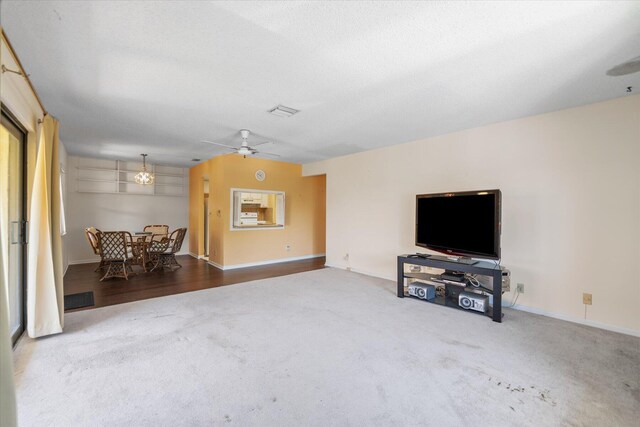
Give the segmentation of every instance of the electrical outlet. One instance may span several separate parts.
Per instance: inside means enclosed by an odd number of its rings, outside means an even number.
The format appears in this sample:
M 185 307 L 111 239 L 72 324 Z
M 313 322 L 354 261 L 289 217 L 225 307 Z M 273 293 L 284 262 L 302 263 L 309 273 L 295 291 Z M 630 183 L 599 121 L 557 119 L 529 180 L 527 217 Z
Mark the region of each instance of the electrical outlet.
M 286 251 L 290 251 L 291 249 L 291 245 L 287 244 L 286 246 L 285 244 L 285 249 Z
M 517 283 L 517 287 L 516 289 L 517 293 L 524 293 L 524 284 L 522 283 Z
M 346 261 L 349 261 L 349 255 L 348 253 L 342 258 Z
M 592 305 L 592 294 L 588 293 L 583 293 L 583 304 L 588 305 Z

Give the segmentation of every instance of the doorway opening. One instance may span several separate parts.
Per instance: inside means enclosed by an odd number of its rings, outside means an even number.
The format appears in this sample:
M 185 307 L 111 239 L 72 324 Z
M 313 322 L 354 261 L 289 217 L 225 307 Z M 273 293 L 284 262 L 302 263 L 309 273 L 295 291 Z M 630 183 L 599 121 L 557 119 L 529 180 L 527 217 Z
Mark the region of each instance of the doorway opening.
M 203 184 L 203 198 L 204 204 L 203 206 L 204 210 L 203 215 L 204 221 L 203 231 L 204 255 L 204 259 L 209 260 L 209 219 L 210 215 L 209 202 L 209 179 L 204 177 Z

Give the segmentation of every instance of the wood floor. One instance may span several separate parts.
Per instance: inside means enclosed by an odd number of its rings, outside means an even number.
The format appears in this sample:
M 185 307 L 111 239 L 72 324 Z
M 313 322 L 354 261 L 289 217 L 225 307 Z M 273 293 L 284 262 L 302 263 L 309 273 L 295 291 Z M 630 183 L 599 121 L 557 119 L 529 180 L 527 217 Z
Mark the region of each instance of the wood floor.
M 175 271 L 161 271 L 146 273 L 142 273 L 139 267 L 135 266 L 133 270 L 140 273 L 127 279 L 110 279 L 100 282 L 102 274 L 94 271 L 98 263 L 90 264 L 70 265 L 64 279 L 64 295 L 94 291 L 95 306 L 70 311 L 82 310 L 193 291 L 222 286 L 254 280 L 281 276 L 324 268 L 325 261 L 324 257 L 268 265 L 223 271 L 208 264 L 203 260 L 198 260 L 188 255 L 177 256 L 178 261 L 183 267 Z

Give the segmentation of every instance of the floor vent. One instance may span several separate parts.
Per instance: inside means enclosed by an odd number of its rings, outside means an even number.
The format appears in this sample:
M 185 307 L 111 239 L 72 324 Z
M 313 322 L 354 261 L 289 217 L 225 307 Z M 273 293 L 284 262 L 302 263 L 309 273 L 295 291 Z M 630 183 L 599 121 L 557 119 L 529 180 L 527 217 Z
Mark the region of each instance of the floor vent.
M 93 292 L 83 292 L 64 296 L 64 307 L 65 311 L 75 309 L 93 306 L 95 305 Z

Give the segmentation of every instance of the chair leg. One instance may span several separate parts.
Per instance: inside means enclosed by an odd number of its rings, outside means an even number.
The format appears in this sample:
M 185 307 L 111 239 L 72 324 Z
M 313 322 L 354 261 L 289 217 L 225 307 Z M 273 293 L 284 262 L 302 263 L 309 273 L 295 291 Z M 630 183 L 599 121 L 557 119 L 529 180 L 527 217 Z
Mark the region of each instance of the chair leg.
M 176 267 L 175 270 L 176 270 L 182 267 L 181 264 L 178 263 L 175 257 L 175 254 L 170 254 L 170 256 L 168 256 L 167 266 L 173 271 L 174 271 L 174 267 Z
M 98 266 L 94 271 L 94 272 L 98 272 L 102 270 L 103 269 L 108 267 L 108 263 L 102 260 L 101 260 Z
M 108 278 L 113 277 L 111 274 L 112 264 L 110 263 L 109 262 L 107 270 L 103 276 L 100 280 L 101 281 L 103 281 Z
M 127 261 L 112 261 L 108 263 L 108 267 L 107 271 L 104 275 L 100 280 L 101 281 L 106 279 L 115 277 L 122 278 L 128 280 L 129 273 L 133 273 L 132 269 L 130 265 Z
M 161 267 L 159 268 L 163 267 L 163 260 L 161 255 L 159 254 L 155 254 L 152 260 L 153 264 L 153 266 L 150 270 L 150 271 L 154 271 L 158 268 Z

